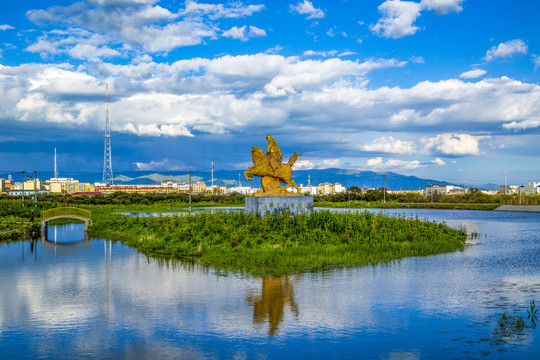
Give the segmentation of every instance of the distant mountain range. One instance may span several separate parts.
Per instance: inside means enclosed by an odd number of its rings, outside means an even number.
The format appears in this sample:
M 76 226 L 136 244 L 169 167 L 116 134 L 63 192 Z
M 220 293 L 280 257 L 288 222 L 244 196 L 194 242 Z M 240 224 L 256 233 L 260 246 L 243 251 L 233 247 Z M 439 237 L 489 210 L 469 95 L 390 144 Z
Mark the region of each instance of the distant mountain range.
M 298 185 L 307 185 L 309 174 L 312 185 L 317 185 L 324 182 L 339 183 L 346 187 L 357 186 L 361 188 L 373 188 L 377 189 L 383 187 L 383 174 L 370 171 L 360 171 L 331 168 L 318 170 L 295 170 L 292 177 Z M 165 180 L 172 180 L 178 183 L 188 183 L 189 176 L 187 171 L 166 171 L 162 172 L 148 171 L 115 171 L 114 182 L 118 184 L 159 184 Z M 386 175 L 386 187 L 390 190 L 416 190 L 424 188 L 430 184 L 453 184 L 446 181 L 420 178 L 413 176 L 407 176 L 389 172 Z M 243 186 L 261 187 L 258 178 L 254 176 L 254 181 L 246 181 L 242 170 L 228 171 L 214 171 L 214 185 L 231 187 L 237 185 L 239 178 Z M 103 173 L 62 173 L 59 177 L 69 177 L 77 179 L 82 182 L 101 182 Z M 211 172 L 192 171 L 192 182 L 204 181 L 209 186 L 211 182 Z M 499 189 L 497 184 L 484 184 L 482 185 L 470 185 L 483 190 Z M 53 173 L 39 173 L 40 178 L 44 180 L 51 178 Z M 20 174 L 11 174 L 16 181 L 20 181 L 16 176 Z M 0 178 L 6 178 L 8 174 L 0 174 Z

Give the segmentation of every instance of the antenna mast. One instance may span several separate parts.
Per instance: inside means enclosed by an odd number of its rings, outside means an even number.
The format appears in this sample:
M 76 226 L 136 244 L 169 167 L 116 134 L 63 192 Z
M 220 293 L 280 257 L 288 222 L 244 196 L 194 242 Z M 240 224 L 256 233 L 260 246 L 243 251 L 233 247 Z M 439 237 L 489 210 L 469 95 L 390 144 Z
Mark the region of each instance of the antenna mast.
M 57 179 L 58 177 L 57 165 L 56 148 L 54 150 L 54 178 Z
M 108 83 L 106 83 L 106 118 L 104 140 L 104 158 L 103 177 L 102 182 L 108 186 L 113 185 L 113 173 L 112 169 L 111 148 L 111 135 L 110 130 L 109 107 L 109 98 Z
M 212 160 L 211 165 L 211 183 L 212 195 L 214 191 L 214 178 L 213 174 L 214 170 L 214 164 Z

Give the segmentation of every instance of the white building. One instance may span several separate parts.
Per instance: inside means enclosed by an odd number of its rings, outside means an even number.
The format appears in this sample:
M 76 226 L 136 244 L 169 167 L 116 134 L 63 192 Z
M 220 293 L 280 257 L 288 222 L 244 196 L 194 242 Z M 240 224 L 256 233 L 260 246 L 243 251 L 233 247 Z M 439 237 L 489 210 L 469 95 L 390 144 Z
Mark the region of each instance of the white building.
M 317 187 L 309 184 L 307 186 L 303 186 L 303 185 L 300 186 L 301 192 L 301 193 L 306 194 L 304 193 L 308 193 L 311 195 L 317 195 Z
M 312 185 L 310 181 L 310 174 L 308 174 L 308 182 L 306 186 L 304 188 L 303 184 L 300 185 L 301 193 L 306 194 L 304 193 L 308 193 L 311 195 L 316 195 L 318 194 L 317 189 L 317 187 Z
M 235 192 L 238 193 L 246 195 L 249 195 L 254 193 L 260 189 L 250 187 L 242 186 L 237 186 L 235 187 L 227 188 L 226 190 L 226 194 L 230 194 Z
M 520 192 L 527 195 L 533 195 L 540 194 L 540 183 L 536 182 L 532 182 L 524 185 L 520 188 Z
M 347 191 L 345 190 L 347 189 L 341 185 L 343 184 L 335 183 L 336 184 L 328 183 L 324 183 L 317 185 L 317 193 L 320 195 L 327 195 L 339 193 Z
M 444 195 L 449 194 L 450 191 L 456 187 L 453 185 L 433 184 L 431 185 L 427 185 L 426 188 L 426 195 L 437 194 Z

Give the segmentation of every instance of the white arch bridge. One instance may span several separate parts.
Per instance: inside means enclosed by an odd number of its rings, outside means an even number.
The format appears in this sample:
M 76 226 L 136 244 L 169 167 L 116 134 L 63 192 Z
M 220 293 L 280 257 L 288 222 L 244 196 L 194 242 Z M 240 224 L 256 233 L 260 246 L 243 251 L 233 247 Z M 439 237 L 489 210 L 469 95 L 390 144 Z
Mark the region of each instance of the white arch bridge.
M 41 212 L 41 232 L 46 234 L 47 230 L 48 222 L 55 219 L 65 218 L 69 218 L 78 219 L 84 221 L 85 227 L 85 233 L 88 229 L 88 225 L 91 220 L 91 212 L 92 211 L 75 207 L 59 207 L 42 211 Z

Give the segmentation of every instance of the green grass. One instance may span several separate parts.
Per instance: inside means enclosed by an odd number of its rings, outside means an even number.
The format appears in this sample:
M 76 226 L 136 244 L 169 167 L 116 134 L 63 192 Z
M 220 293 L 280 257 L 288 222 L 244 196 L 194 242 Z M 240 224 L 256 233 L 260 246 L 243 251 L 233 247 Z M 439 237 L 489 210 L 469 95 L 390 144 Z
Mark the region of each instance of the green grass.
M 39 221 L 33 222 L 25 221 L 23 222 L 5 221 L 5 219 L 0 219 L 0 242 L 16 241 L 26 239 L 31 239 L 39 237 L 40 225 Z
M 197 259 L 204 264 L 220 269 L 236 271 L 257 275 L 271 274 L 278 275 L 338 267 L 350 267 L 385 262 L 406 257 L 433 255 L 463 249 L 467 235 L 464 230 L 452 229 L 445 225 L 413 218 L 393 217 L 365 212 L 358 214 L 317 211 L 307 215 L 270 215 L 262 216 L 241 212 L 196 213 L 191 215 L 166 217 L 133 217 L 112 214 L 111 209 L 94 210 L 90 235 L 120 240 L 149 256 L 179 259 Z

